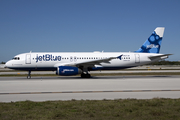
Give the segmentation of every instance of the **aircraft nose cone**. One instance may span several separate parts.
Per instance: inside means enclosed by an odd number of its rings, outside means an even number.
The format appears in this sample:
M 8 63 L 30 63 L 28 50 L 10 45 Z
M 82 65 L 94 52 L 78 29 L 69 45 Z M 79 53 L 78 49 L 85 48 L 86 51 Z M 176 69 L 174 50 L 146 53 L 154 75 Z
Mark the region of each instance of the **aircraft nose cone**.
M 10 61 L 6 62 L 6 63 L 4 67 L 7 68 L 8 68 L 12 66 L 11 61 Z

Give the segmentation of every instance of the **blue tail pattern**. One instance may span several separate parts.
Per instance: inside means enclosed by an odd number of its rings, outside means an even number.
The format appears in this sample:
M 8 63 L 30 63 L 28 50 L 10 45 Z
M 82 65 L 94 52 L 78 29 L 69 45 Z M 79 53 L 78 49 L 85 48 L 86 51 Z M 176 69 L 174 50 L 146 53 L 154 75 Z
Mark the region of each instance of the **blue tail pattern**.
M 140 48 L 136 51 L 134 52 L 147 53 L 159 53 L 161 45 L 162 39 L 163 38 L 159 36 L 162 36 L 157 34 L 162 34 L 163 37 L 164 28 L 162 29 L 163 28 L 159 28 L 157 29 L 156 29 Z

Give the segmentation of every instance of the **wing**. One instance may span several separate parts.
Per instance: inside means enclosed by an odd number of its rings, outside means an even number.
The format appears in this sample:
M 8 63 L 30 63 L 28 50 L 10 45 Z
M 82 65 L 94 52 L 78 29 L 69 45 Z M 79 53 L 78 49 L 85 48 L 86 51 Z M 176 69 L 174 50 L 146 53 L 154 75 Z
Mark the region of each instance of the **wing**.
M 88 61 L 84 62 L 76 63 L 75 66 L 78 67 L 84 66 L 85 67 L 94 67 L 94 65 L 101 65 L 101 63 L 111 63 L 109 62 L 113 59 L 116 59 L 118 57 L 108 57 L 110 58 L 101 59 Z
M 101 63 L 111 63 L 109 62 L 113 59 L 119 58 L 121 61 L 121 57 L 124 55 L 121 55 L 117 57 L 112 57 L 101 59 L 91 60 L 82 62 L 70 63 L 60 64 L 56 64 L 55 67 L 60 66 L 72 66 L 80 68 L 83 67 L 87 68 L 88 67 L 95 67 L 95 65 L 101 65 Z

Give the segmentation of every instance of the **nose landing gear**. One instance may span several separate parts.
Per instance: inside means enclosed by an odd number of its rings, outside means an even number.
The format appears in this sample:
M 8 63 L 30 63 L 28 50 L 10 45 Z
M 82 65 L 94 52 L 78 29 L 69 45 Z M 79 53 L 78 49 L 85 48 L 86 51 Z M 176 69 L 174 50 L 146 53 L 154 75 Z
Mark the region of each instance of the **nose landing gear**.
M 28 74 L 27 79 L 31 79 L 31 71 L 28 71 Z

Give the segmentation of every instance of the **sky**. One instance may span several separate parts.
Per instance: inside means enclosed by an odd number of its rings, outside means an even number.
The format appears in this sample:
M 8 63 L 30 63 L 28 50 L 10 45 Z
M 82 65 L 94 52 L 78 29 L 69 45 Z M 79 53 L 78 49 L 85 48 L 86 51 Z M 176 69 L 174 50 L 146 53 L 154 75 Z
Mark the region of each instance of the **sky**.
M 180 59 L 180 11 L 180 0 L 0 0 L 0 62 L 5 62 L 13 58 L 15 55 L 32 51 L 33 52 L 91 52 L 95 51 L 114 52 L 132 52 L 138 50 L 152 33 L 156 27 L 165 27 L 164 37 L 163 38 L 160 53 L 167 54 L 174 54 L 166 60 L 173 61 L 179 61 Z

